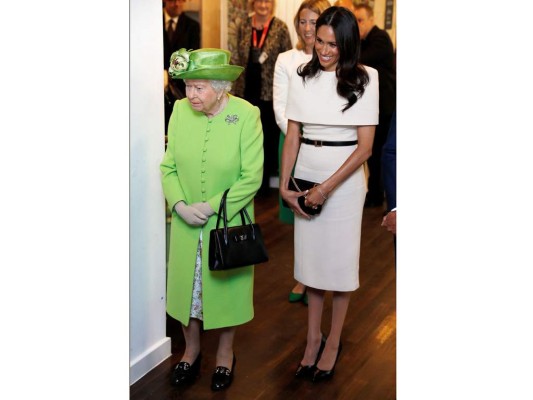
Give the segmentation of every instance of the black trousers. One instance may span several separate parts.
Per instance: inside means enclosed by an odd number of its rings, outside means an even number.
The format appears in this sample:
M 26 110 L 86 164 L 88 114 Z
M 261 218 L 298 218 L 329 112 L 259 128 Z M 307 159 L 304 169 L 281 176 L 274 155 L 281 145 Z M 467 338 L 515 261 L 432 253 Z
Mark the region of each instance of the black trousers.
M 279 176 L 278 165 L 278 158 L 279 136 L 280 130 L 275 120 L 275 116 L 273 108 L 273 101 L 253 100 L 247 100 L 259 108 L 264 140 L 264 163 L 262 183 L 258 194 L 264 194 L 268 193 L 270 185 L 270 176 Z
M 368 188 L 368 192 L 366 197 L 367 201 L 375 203 L 382 203 L 384 200 L 384 187 L 383 183 L 381 159 L 382 149 L 387 137 L 390 126 L 392 114 L 384 115 L 380 113 L 379 120 L 379 124 L 376 128 L 371 157 L 367 160 L 369 171 Z

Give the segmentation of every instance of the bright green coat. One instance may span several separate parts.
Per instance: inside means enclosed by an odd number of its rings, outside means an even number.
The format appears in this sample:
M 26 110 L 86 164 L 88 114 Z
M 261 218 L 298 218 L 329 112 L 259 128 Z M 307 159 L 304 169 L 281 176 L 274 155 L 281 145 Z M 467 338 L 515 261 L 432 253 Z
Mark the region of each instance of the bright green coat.
M 204 329 L 211 329 L 239 325 L 249 321 L 253 318 L 253 290 L 254 266 L 225 271 L 211 272 L 208 267 L 209 233 L 215 227 L 221 198 L 225 190 L 230 188 L 227 199 L 227 209 L 230 226 L 241 224 L 239 210 L 245 206 L 250 216 L 254 219 L 253 199 L 261 184 L 263 167 L 263 135 L 259 109 L 240 98 L 231 96 L 224 110 L 210 120 L 203 113 L 193 110 L 187 99 L 176 101 L 168 126 L 168 146 L 161 166 L 163 190 L 172 213 L 167 283 L 167 313 L 188 327 L 189 322 L 197 247 L 201 230 L 203 239 L 202 262 L 202 296 Z M 188 226 L 176 213 L 173 206 L 182 199 L 188 204 L 207 201 L 215 212 L 203 227 Z

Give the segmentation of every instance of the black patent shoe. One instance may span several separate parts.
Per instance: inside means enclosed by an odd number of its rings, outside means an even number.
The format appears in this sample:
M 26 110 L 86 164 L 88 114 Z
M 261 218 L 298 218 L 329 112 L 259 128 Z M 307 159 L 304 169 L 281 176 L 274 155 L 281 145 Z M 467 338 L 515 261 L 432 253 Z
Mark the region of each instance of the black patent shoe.
M 334 374 L 336 364 L 342 349 L 342 343 L 339 343 L 339 346 L 335 362 L 332 369 L 327 371 L 321 370 L 317 368 L 313 376 L 312 381 L 316 383 L 321 381 L 328 380 L 332 378 Z
M 201 352 L 191 366 L 188 362 L 180 361 L 172 372 L 171 381 L 172 386 L 182 386 L 192 384 L 199 375 L 200 370 L 201 358 Z
M 211 389 L 214 391 L 218 391 L 226 389 L 231 385 L 233 378 L 236 361 L 235 355 L 233 355 L 233 359 L 232 366 L 231 370 L 225 367 L 221 366 L 217 366 L 214 373 L 213 372 L 212 378 Z
M 311 379 L 313 376 L 316 369 L 316 365 L 308 365 L 304 366 L 300 363 L 295 374 L 295 377 L 298 378 L 307 379 Z
M 296 379 L 297 378 L 305 378 L 312 379 L 316 370 L 316 364 L 317 364 L 324 349 L 326 343 L 326 339 L 323 335 L 321 341 L 321 342 L 317 356 L 313 365 L 310 365 L 304 366 L 300 363 L 295 374 Z

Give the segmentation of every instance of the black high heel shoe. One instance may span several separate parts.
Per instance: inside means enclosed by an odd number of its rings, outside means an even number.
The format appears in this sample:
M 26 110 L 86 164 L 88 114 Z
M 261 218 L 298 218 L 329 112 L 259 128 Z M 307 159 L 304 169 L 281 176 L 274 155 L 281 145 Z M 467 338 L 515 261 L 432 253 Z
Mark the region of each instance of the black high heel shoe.
M 303 366 L 302 364 L 299 364 L 298 368 L 295 374 L 296 379 L 297 378 L 312 378 L 314 373 L 316 369 L 316 366 L 320 358 L 325 346 L 326 342 L 326 338 L 322 335 L 321 342 L 317 356 L 315 360 L 315 363 L 312 365 Z
M 339 343 L 339 346 L 335 362 L 332 369 L 327 371 L 321 370 L 317 368 L 313 376 L 312 381 L 316 383 L 322 381 L 331 379 L 333 377 L 336 364 L 342 349 L 342 343 Z
M 233 378 L 236 361 L 235 353 L 233 354 L 233 359 L 232 366 L 231 370 L 225 367 L 221 366 L 217 366 L 214 373 L 213 373 L 212 377 L 211 390 L 216 391 L 223 390 L 227 388 L 231 385 Z
M 189 384 L 192 384 L 199 375 L 200 370 L 201 358 L 201 353 L 199 353 L 196 359 L 191 366 L 188 362 L 180 361 L 172 372 L 171 381 L 172 386 L 181 386 Z

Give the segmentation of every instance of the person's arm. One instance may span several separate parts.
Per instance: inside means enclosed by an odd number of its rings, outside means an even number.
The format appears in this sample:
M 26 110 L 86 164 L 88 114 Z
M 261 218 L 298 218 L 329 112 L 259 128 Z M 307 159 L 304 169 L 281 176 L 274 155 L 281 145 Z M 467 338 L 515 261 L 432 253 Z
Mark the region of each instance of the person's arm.
M 215 213 L 215 212 L 209 204 L 208 202 L 199 202 L 195 203 L 192 203 L 191 206 L 192 207 L 199 211 L 204 215 L 207 217 L 209 217 Z
M 201 226 L 205 224 L 208 220 L 208 216 L 206 215 L 197 208 L 187 204 L 182 200 L 176 204 L 174 208 L 177 213 L 188 225 L 195 226 Z
M 289 60 L 289 57 L 284 57 L 280 53 L 275 65 L 273 83 L 273 106 L 276 122 L 278 126 L 284 134 L 286 134 L 288 122 L 285 113 L 288 95 L 289 80 L 287 67 L 285 64 L 284 60 Z
M 309 192 L 306 197 L 305 204 L 311 206 L 319 205 L 323 204 L 331 191 L 332 191 L 358 169 L 370 156 L 372 152 L 372 147 L 375 131 L 375 125 L 357 126 L 358 146 L 354 151 L 340 167 L 335 173 L 319 185 L 309 190 Z
M 391 210 L 383 219 L 381 226 L 386 227 L 386 229 L 396 235 L 396 208 L 392 210 Z
M 298 154 L 300 143 L 300 123 L 289 119 L 287 131 L 282 153 L 282 157 L 280 175 L 279 189 L 281 197 L 286 201 L 294 212 L 294 213 L 302 216 L 309 219 L 311 217 L 301 209 L 296 198 L 306 194 L 306 192 L 299 193 L 288 189 L 288 185 L 293 168 Z

